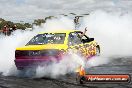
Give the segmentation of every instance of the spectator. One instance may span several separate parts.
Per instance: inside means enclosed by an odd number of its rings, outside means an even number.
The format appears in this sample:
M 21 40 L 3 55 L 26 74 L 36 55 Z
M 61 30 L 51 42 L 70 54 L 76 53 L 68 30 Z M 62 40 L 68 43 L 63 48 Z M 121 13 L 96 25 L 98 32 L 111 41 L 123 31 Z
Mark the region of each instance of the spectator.
M 76 16 L 74 20 L 75 26 L 76 31 L 79 27 L 79 16 Z
M 8 35 L 8 32 L 9 30 L 6 24 L 3 29 L 2 29 L 4 34 L 7 35 Z
M 9 24 L 9 30 L 8 35 L 12 35 L 11 34 L 13 31 L 11 27 L 10 26 Z
M 77 15 L 74 20 L 74 23 L 77 25 L 79 22 L 79 17 Z
M 14 31 L 18 28 L 17 27 L 15 24 L 12 28 L 12 31 Z

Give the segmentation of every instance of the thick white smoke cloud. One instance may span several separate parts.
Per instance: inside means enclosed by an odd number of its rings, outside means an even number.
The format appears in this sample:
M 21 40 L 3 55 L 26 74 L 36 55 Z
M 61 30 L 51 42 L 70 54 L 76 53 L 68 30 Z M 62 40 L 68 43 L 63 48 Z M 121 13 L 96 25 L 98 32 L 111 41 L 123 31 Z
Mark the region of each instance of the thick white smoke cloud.
M 48 31 L 61 30 L 68 30 L 75 29 L 75 26 L 73 20 L 67 17 L 65 17 L 59 16 L 59 17 L 48 20 L 46 22 L 43 26 L 42 24 L 42 28 L 46 30 L 44 31 Z
M 87 34 L 90 36 L 95 38 L 95 40 L 99 43 L 101 47 L 101 51 L 102 55 L 107 56 L 131 56 L 132 54 L 132 40 L 131 42 L 132 36 L 132 15 L 129 13 L 127 13 L 121 14 L 121 12 L 119 13 L 108 12 L 100 10 L 92 12 L 89 16 L 85 17 L 84 18 L 82 25 L 80 28 L 81 29 L 85 29 L 83 28 L 87 26 L 88 30 Z
M 76 72 L 79 67 L 85 65 L 84 60 L 84 58 L 79 56 L 80 55 L 74 54 L 72 51 L 72 54 L 62 57 L 64 58 L 58 63 L 56 62 L 48 66 L 44 67 L 38 67 L 36 71 L 37 73 L 36 72 L 36 77 L 42 77 L 46 76 L 49 77 L 56 78 L 61 75 L 64 75 L 68 73 L 72 73 Z
M 47 23 L 39 27 L 34 27 L 34 30 L 32 31 L 29 30 L 25 31 L 18 30 L 14 32 L 13 33 L 12 35 L 8 36 L 1 35 L 0 38 L 0 50 L 1 48 L 0 53 L 0 72 L 2 72 L 4 76 L 5 75 L 10 75 L 14 74 L 12 75 L 16 74 L 16 68 L 14 63 L 15 57 L 15 50 L 17 47 L 24 46 L 32 37 L 40 32 L 51 31 L 59 29 L 61 30 L 66 29 L 74 29 L 74 24 L 72 20 L 68 18 L 62 17 L 58 18 L 57 18 L 50 20 L 48 20 Z
M 17 70 L 13 68 L 16 66 L 14 65 L 15 55 L 15 51 L 16 47 L 19 47 L 25 45 L 34 35 L 40 31 L 42 30 L 40 29 L 37 30 L 31 31 L 24 31 L 18 30 L 14 32 L 13 33 L 11 36 L 7 36 L 1 35 L 0 40 L 0 72 L 3 72 L 4 75 L 8 75 L 8 72 L 10 75 L 10 71 L 13 72 L 12 69 Z M 11 67 L 11 71 L 10 69 Z
M 131 32 L 132 34 L 132 25 L 131 27 L 132 21 L 132 15 L 128 13 L 124 14 L 115 13 L 98 10 L 91 13 L 89 16 L 85 17 L 84 18 L 82 22 L 81 20 L 81 25 L 79 29 L 83 31 L 84 31 L 84 29 L 87 25 L 88 30 L 87 35 L 91 36 L 89 37 L 94 37 L 96 41 L 100 44 L 101 49 L 101 53 L 103 57 L 96 57 L 91 59 L 88 63 L 89 65 L 87 66 L 96 66 L 102 64 L 108 63 L 109 62 L 109 58 L 107 57 L 114 56 L 130 56 L 132 51 L 131 44 L 132 46 L 132 40 L 131 42 L 132 37 Z M 39 32 L 46 31 L 56 30 L 61 29 L 73 29 L 76 27 L 75 26 L 72 19 L 65 17 L 59 17 L 47 21 L 45 24 L 40 27 L 36 28 L 32 31 L 23 31 L 25 32 L 19 31 L 20 30 L 14 32 L 13 35 L 9 36 L 0 36 L 0 72 L 3 72 L 4 75 L 9 75 L 14 74 L 16 69 L 14 63 L 15 56 L 14 58 L 15 50 L 15 48 L 21 46 L 25 45 L 32 37 L 33 36 Z M 75 63 L 75 64 L 71 65 L 72 68 L 67 71 L 67 68 L 65 64 L 70 60 L 66 61 L 65 60 L 61 62 L 63 63 L 58 64 L 54 64 L 48 67 L 49 68 L 43 68 L 39 67 L 37 70 L 37 72 L 36 76 L 38 77 L 45 76 L 45 74 L 49 73 L 53 75 L 49 75 L 55 77 L 59 74 L 62 75 L 67 73 L 67 72 L 71 72 L 71 69 L 73 72 L 74 67 L 75 66 L 76 66 L 76 62 L 77 61 L 70 61 L 74 63 Z M 78 57 L 76 57 L 80 60 L 82 60 L 82 58 Z M 63 69 L 61 73 L 60 70 L 60 69 Z M 56 71 L 54 68 L 52 67 L 56 67 Z M 46 71 L 43 70 L 47 69 Z M 51 70 L 47 70 L 48 69 L 50 69 Z

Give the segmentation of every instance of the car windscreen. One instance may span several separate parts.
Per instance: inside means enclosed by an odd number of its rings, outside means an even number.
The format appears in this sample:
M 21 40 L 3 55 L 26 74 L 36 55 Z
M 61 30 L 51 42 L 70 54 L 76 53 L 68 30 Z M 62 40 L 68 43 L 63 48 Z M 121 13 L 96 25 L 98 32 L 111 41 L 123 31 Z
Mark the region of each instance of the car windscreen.
M 45 33 L 43 34 L 39 34 L 33 37 L 27 44 L 28 45 L 37 45 L 50 44 L 63 44 L 65 39 L 66 34 L 64 33 Z

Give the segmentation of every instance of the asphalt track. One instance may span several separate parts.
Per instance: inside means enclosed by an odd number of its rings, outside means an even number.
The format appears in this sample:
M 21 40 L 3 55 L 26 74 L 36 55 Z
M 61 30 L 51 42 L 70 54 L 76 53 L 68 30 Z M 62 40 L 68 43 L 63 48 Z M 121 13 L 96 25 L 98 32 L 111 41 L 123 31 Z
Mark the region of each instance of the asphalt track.
M 45 78 L 23 78 L 12 76 L 4 76 L 0 75 L 0 88 L 132 88 L 132 84 L 131 82 L 129 83 L 117 83 L 119 84 L 115 83 L 117 84 L 104 83 L 96 84 L 98 83 L 94 84 L 96 83 L 85 84 L 81 85 L 76 83 L 75 77 L 69 76 L 63 77 L 57 78 L 59 79 Z M 110 63 L 94 67 L 92 67 L 88 69 L 89 73 L 104 74 L 111 74 L 109 73 L 116 74 L 130 74 L 132 78 L 132 57 L 121 57 L 123 58 L 118 58 L 112 59 L 114 60 L 110 62 Z

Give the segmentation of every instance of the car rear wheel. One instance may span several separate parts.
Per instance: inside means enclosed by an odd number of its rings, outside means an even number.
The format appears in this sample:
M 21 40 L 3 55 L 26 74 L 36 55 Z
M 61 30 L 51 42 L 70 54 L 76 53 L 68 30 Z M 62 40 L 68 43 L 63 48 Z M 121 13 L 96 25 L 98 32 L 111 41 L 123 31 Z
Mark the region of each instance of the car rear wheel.
M 29 69 L 24 69 L 18 70 L 18 76 L 21 77 L 34 77 L 36 74 L 36 69 L 34 68 L 27 68 Z

